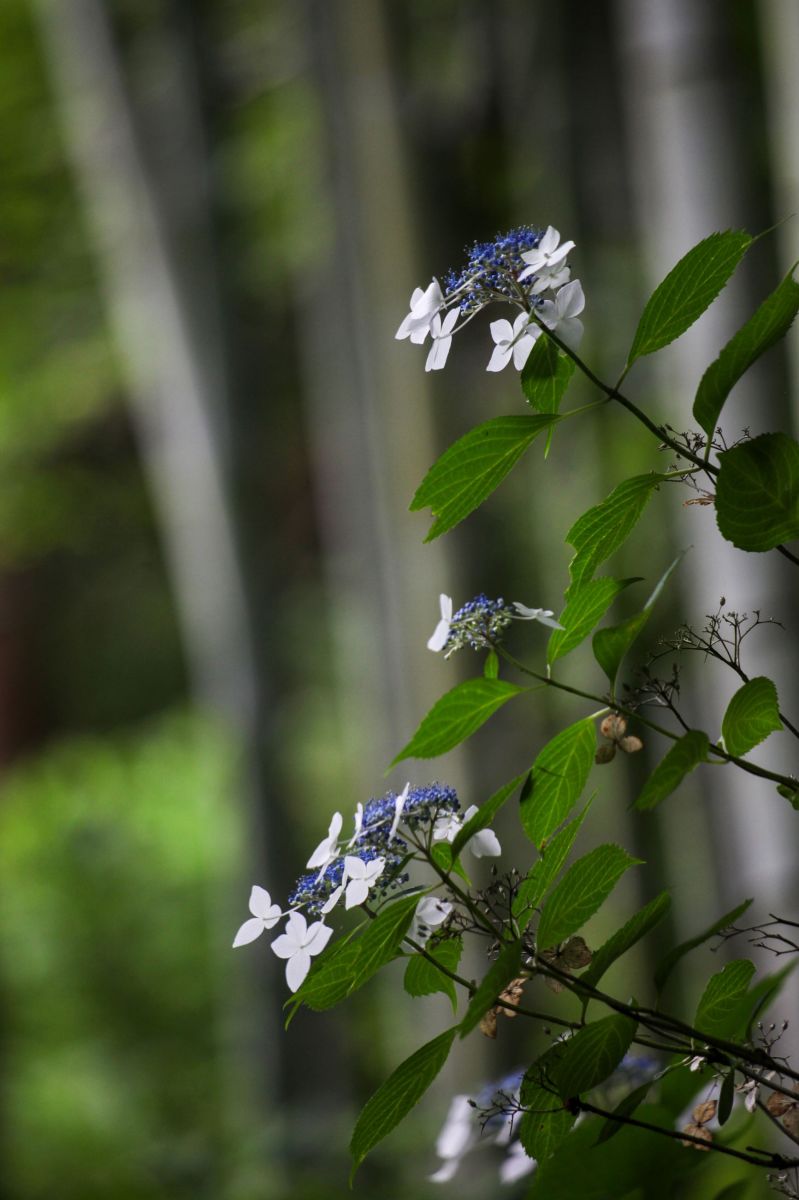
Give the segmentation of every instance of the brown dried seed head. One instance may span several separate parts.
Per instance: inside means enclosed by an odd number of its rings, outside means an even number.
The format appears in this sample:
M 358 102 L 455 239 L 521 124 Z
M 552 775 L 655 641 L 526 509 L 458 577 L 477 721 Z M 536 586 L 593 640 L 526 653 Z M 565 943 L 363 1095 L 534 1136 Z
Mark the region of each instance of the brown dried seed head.
M 616 747 L 615 742 L 608 742 L 600 745 L 597 749 L 595 756 L 595 762 L 600 765 L 610 762 L 615 757 Z
M 799 1108 L 795 1104 L 786 1111 L 782 1119 L 782 1123 L 787 1132 L 793 1137 L 799 1137 Z
M 711 1132 L 701 1125 L 690 1123 L 684 1127 L 683 1132 L 708 1143 L 712 1143 L 713 1139 Z M 704 1152 L 710 1150 L 710 1145 L 699 1145 L 695 1142 L 685 1140 L 681 1143 L 686 1147 Z
M 496 1009 L 491 1008 L 482 1018 L 479 1025 L 481 1032 L 487 1037 L 491 1039 L 496 1039 L 497 1035 L 497 1020 Z
M 716 1113 L 717 1107 L 717 1101 L 715 1099 L 702 1102 L 695 1106 L 693 1110 L 693 1117 L 697 1124 L 702 1125 L 712 1120 Z
M 574 936 L 563 945 L 558 956 L 558 960 L 567 970 L 577 970 L 589 964 L 593 956 L 592 952 L 581 936 Z
M 777 1092 L 773 1092 L 766 1102 L 766 1108 L 771 1115 L 778 1118 L 796 1105 L 797 1101 L 782 1093 Z
M 620 738 L 625 734 L 627 727 L 627 722 L 625 718 L 619 714 L 611 713 L 603 719 L 600 725 L 600 731 L 603 736 L 616 740 Z
M 527 981 L 526 977 L 520 977 L 511 981 L 503 992 L 499 995 L 499 1000 L 516 1005 L 520 1003 L 524 986 Z M 511 1010 L 505 1009 L 498 1005 L 498 1011 L 503 1013 L 506 1017 L 515 1017 L 517 1014 Z
M 619 746 L 622 751 L 629 754 L 639 752 L 643 747 L 643 743 L 641 739 L 633 735 L 627 735 L 619 740 Z

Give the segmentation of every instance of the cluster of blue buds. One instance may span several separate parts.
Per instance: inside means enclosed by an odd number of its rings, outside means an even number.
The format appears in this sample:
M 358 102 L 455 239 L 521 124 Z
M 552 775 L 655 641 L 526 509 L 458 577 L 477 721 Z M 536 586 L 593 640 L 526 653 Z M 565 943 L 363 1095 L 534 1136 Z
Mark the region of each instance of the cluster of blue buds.
M 457 610 L 451 618 L 447 640 L 444 649 L 446 657 L 458 650 L 466 647 L 476 650 L 489 647 L 499 640 L 502 633 L 514 619 L 514 610 L 501 598 L 489 599 L 484 593 L 480 593 Z
M 460 311 L 464 314 L 475 312 L 490 302 L 505 299 L 515 303 L 528 291 L 517 282 L 526 265 L 522 255 L 539 247 L 543 231 L 527 224 L 497 236 L 492 242 L 477 242 L 467 251 L 467 263 L 461 271 L 450 270 L 445 277 L 445 299 L 458 297 Z

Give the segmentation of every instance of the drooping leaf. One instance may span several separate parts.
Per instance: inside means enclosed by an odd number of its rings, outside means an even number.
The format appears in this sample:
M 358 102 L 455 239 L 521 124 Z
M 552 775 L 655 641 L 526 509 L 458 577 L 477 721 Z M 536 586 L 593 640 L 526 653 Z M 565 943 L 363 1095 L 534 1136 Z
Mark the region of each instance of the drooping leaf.
M 551 839 L 542 850 L 541 855 L 525 878 L 520 884 L 512 906 L 513 916 L 522 924 L 526 922 L 527 916 L 544 897 L 562 868 L 590 806 L 590 800 L 579 815 L 555 835 Z
M 732 1111 L 735 1093 L 735 1072 L 731 1069 L 724 1078 L 720 1089 L 718 1106 L 716 1115 L 719 1125 L 722 1126 L 727 1122 Z
M 719 356 L 708 368 L 701 380 L 693 407 L 693 416 L 708 436 L 712 437 L 724 404 L 734 385 L 757 359 L 787 333 L 799 309 L 799 286 L 793 277 L 794 267 L 751 317 L 726 345 Z
M 579 930 L 609 896 L 621 876 L 628 868 L 641 862 L 616 845 L 604 844 L 591 851 L 573 864 L 554 889 L 545 905 L 538 928 L 537 945 L 540 951 L 558 944 Z
M 410 506 L 411 512 L 430 507 L 435 519 L 425 540 L 430 541 L 452 528 L 483 503 L 510 471 L 539 434 L 560 419 L 554 414 L 497 417 L 481 424 L 462 437 L 443 454 L 431 468 L 415 494 Z
M 564 1051 L 553 1071 L 554 1082 L 563 1101 L 581 1095 L 602 1083 L 612 1074 L 628 1050 L 636 1031 L 637 1023 L 631 1018 L 621 1014 L 615 1014 L 586 1025 L 564 1044 Z
M 510 797 L 522 784 L 528 775 L 527 771 L 504 785 L 495 792 L 461 828 L 452 843 L 451 848 L 452 857 L 456 858 L 462 849 L 466 846 L 473 836 L 489 826 L 497 814 Z
M 663 588 L 683 556 L 681 553 L 670 565 L 664 573 L 641 611 L 617 625 L 599 630 L 595 633 L 592 642 L 594 654 L 599 664 L 608 676 L 612 691 L 615 686 L 615 681 L 621 662 L 647 622 Z
M 519 975 L 521 951 L 520 942 L 515 941 L 505 945 L 473 995 L 460 1026 L 460 1038 L 464 1037 L 473 1030 L 510 981 Z
M 755 552 L 762 552 L 799 537 L 799 444 L 783 432 L 762 435 L 733 447 L 720 455 L 720 467 L 716 482 L 716 507 L 718 528 L 724 537 L 739 549 Z
M 605 577 L 596 579 L 586 579 L 574 584 L 568 589 L 566 606 L 558 619 L 563 628 L 552 632 L 547 647 L 547 661 L 549 665 L 564 656 L 584 641 L 604 615 L 617 595 L 637 579 L 631 578 L 620 580 Z
M 761 742 L 772 732 L 782 729 L 777 691 L 773 681 L 764 675 L 749 680 L 736 692 L 729 704 L 722 722 L 722 734 L 726 751 L 737 757 L 744 755 Z
M 698 764 L 707 760 L 709 745 L 709 740 L 706 734 L 697 730 L 690 730 L 673 745 L 649 777 L 635 803 L 635 807 L 641 810 L 653 808 L 674 791 L 682 781 Z
M 414 954 L 409 960 L 405 971 L 404 982 L 405 991 L 414 998 L 441 992 L 448 996 L 455 1011 L 457 1007 L 457 994 L 454 982 L 427 959 L 420 954 Z M 427 951 L 432 958 L 450 971 L 456 972 L 463 947 L 462 937 L 449 937 L 434 944 L 428 944 Z
M 457 1029 L 453 1028 L 439 1035 L 423 1046 L 402 1063 L 372 1096 L 361 1111 L 351 1139 L 350 1150 L 353 1162 L 350 1178 L 350 1183 L 359 1166 L 371 1149 L 396 1127 L 420 1099 L 442 1068 L 448 1057 Z
M 392 761 L 391 767 L 407 758 L 432 758 L 443 754 L 462 742 L 483 725 L 488 718 L 509 700 L 527 690 L 505 681 L 480 678 L 456 686 L 439 699 L 422 721 L 413 737 Z
M 539 336 L 521 373 L 521 385 L 527 401 L 533 409 L 542 414 L 556 414 L 575 369 L 575 362 L 566 355 L 560 352 L 554 342 L 546 336 Z M 548 454 L 554 430 L 554 424 L 548 432 L 545 454 Z
M 650 1089 L 655 1081 L 654 1078 L 646 1081 L 625 1096 L 616 1106 L 612 1112 L 616 1118 L 632 1116 L 637 1109 L 645 1100 Z M 597 1146 L 607 1141 L 616 1135 L 624 1128 L 624 1124 L 619 1120 L 609 1116 L 603 1125 L 597 1138 Z
M 650 473 L 633 477 L 620 483 L 606 499 L 580 516 L 566 535 L 566 542 L 574 547 L 575 553 L 569 568 L 573 584 L 590 579 L 599 565 L 625 542 L 640 518 L 654 490 L 666 478 L 660 474 Z
M 656 289 L 648 301 L 640 320 L 628 358 L 628 364 L 667 345 L 683 334 L 707 309 L 726 284 L 751 243 L 751 237 L 742 230 L 712 234 L 690 250 L 677 264 Z
M 292 999 L 293 1004 L 301 1003 L 318 1012 L 331 1007 L 364 985 L 381 967 L 394 958 L 409 927 L 418 901 L 418 896 L 406 896 L 388 904 L 375 919 L 366 925 L 362 934 L 346 943 L 339 952 L 320 962 L 317 968 L 313 970 Z
M 596 747 L 596 737 L 592 719 L 586 718 L 566 728 L 546 744 L 536 757 L 531 770 L 532 785 L 520 808 L 522 824 L 529 838 L 539 848 L 567 816 L 581 795 L 592 766 Z
M 518 1128 L 520 1141 L 528 1155 L 539 1163 L 549 1158 L 568 1135 L 575 1121 L 575 1116 L 566 1109 L 557 1091 L 553 1076 L 563 1052 L 563 1043 L 556 1043 L 533 1063 L 524 1076 L 520 1090 L 520 1102 L 524 1109 Z
M 657 896 L 632 917 L 603 944 L 594 954 L 590 964 L 580 977 L 581 981 L 593 987 L 597 986 L 602 977 L 610 966 L 633 946 L 663 918 L 670 908 L 671 898 L 668 892 L 664 891 Z
M 753 902 L 751 898 L 744 901 L 718 919 L 700 933 L 671 949 L 663 958 L 655 971 L 654 980 L 655 986 L 658 993 L 662 991 L 669 976 L 679 960 L 693 949 L 703 944 L 723 930 L 733 925 L 747 910 Z
M 694 1020 L 694 1027 L 705 1035 L 725 1038 L 731 1036 L 736 1032 L 734 1025 L 739 1020 L 740 1002 L 747 991 L 751 979 L 755 971 L 755 965 L 748 960 L 740 959 L 729 963 L 720 971 L 711 977 L 699 1002 Z

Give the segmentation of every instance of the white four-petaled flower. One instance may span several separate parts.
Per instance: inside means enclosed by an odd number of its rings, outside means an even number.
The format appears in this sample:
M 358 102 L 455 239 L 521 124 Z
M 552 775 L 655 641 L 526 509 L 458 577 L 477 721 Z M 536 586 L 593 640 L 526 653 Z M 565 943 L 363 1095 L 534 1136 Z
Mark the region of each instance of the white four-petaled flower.
M 442 841 L 453 842 L 463 826 L 467 822 L 478 812 L 478 807 L 473 805 L 468 808 L 463 815 L 457 814 L 449 814 L 436 820 L 433 830 L 433 841 Z M 501 846 L 495 833 L 489 829 L 484 829 L 477 832 L 467 843 L 467 847 L 475 857 L 494 857 L 501 855 Z
M 342 828 L 343 820 L 341 812 L 335 812 L 330 823 L 327 837 L 322 840 L 313 852 L 306 865 L 309 868 L 321 868 L 322 873 L 338 855 L 338 838 Z
M 233 944 L 234 948 L 250 943 L 260 936 L 265 930 L 274 927 L 283 915 L 280 906 L 271 902 L 271 897 L 267 891 L 258 885 L 253 885 L 249 901 L 249 907 L 252 917 L 243 923 L 237 932 Z
M 494 372 L 502 370 L 512 359 L 517 370 L 521 370 L 524 366 L 536 340 L 541 332 L 540 327 L 531 321 L 527 312 L 520 312 L 512 326 L 508 320 L 500 319 L 491 323 L 490 330 L 495 346 L 486 370 Z
M 574 280 L 557 290 L 554 301 L 546 300 L 537 308 L 537 314 L 544 325 L 553 332 L 572 350 L 576 350 L 584 333 L 582 322 L 578 320 L 578 314 L 583 311 L 585 304 L 584 294 L 579 280 Z
M 546 610 L 539 608 L 533 609 L 519 602 L 514 602 L 513 606 L 516 611 L 516 615 L 519 619 L 530 620 L 535 620 L 549 627 L 556 629 L 561 629 L 565 628 L 554 618 L 554 614 L 552 610 Z
M 424 946 L 429 939 L 432 930 L 443 924 L 452 911 L 453 905 L 434 896 L 426 896 L 420 900 L 415 910 L 408 936 L 414 941 Z
M 318 955 L 325 948 L 333 931 L 319 920 L 308 926 L 305 918 L 300 912 L 293 912 L 289 915 L 285 932 L 276 939 L 271 945 L 272 950 L 278 957 L 286 960 L 286 981 L 291 991 L 296 992 L 310 970 L 312 956 Z
M 549 225 L 536 248 L 522 253 L 521 257 L 527 265 L 518 278 L 520 283 L 534 274 L 540 284 L 543 279 L 543 284 L 534 288 L 534 292 L 543 291 L 546 286 L 558 286 L 551 281 L 563 270 L 563 261 L 575 244 L 574 240 L 560 244 L 560 233 Z
M 439 282 L 434 278 L 425 291 L 417 287 L 412 294 L 409 312 L 403 320 L 395 336 L 398 340 L 410 337 L 412 343 L 419 344 L 423 343 L 430 329 L 433 318 L 438 312 L 444 301 Z
M 437 370 L 443 368 L 447 360 L 452 341 L 452 336 L 459 313 L 458 307 L 453 307 L 447 313 L 443 321 L 438 313 L 433 316 L 429 327 L 433 341 L 425 365 L 425 371 Z
M 441 617 L 433 633 L 427 643 L 427 648 L 435 652 L 440 652 L 446 644 L 449 634 L 453 613 L 453 603 L 452 598 L 444 594 L 440 594 L 440 607 Z
M 379 857 L 366 862 L 357 856 L 346 856 L 345 861 L 345 867 L 347 880 L 345 894 L 345 905 L 346 909 L 362 904 L 367 898 L 370 890 L 375 884 L 385 868 L 385 858 Z

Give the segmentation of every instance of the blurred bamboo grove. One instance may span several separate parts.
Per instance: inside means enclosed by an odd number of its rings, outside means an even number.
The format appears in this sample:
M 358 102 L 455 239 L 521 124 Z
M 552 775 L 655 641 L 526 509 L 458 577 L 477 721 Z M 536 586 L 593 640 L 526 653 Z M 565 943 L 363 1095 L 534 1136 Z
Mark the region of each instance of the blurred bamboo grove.
M 426 517 L 406 512 L 413 490 L 439 451 L 481 418 L 519 409 L 517 380 L 485 373 L 486 333 L 459 339 L 443 376 L 424 375 L 424 355 L 393 337 L 413 287 L 461 262 L 464 244 L 522 222 L 556 226 L 578 243 L 573 258 L 587 294 L 585 356 L 606 376 L 623 357 L 642 299 L 686 248 L 717 227 L 765 228 L 799 210 L 799 8 L 793 0 L 619 0 L 592 4 L 497 0 L 4 0 L 0 8 L 0 552 L 2 797 L 0 803 L 0 1200 L 206 1197 L 222 1200 L 318 1200 L 347 1195 L 346 1143 L 357 1108 L 390 1068 L 445 1019 L 443 998 L 413 999 L 375 983 L 342 1014 L 302 1015 L 282 1032 L 282 969 L 264 945 L 230 951 L 254 879 L 282 899 L 332 814 L 385 790 L 384 768 L 434 700 L 474 664 L 442 661 L 425 650 L 442 590 L 463 599 L 479 590 L 557 609 L 567 579 L 564 534 L 574 516 L 608 492 L 623 471 L 650 469 L 649 448 L 617 414 L 603 415 L 504 486 L 484 512 L 425 547 Z M 688 792 L 665 813 L 632 819 L 627 800 L 646 763 L 623 762 L 600 777 L 602 828 L 655 865 L 649 886 L 672 886 L 679 930 L 752 894 L 760 912 L 798 902 L 790 812 L 771 792 L 728 780 Z M 779 564 L 740 578 L 707 509 L 661 503 L 635 544 L 655 578 L 676 547 L 695 546 L 660 618 L 662 632 L 715 610 L 719 597 L 792 624 L 798 597 Z M 473 1037 L 411 1119 L 364 1168 L 356 1189 L 379 1197 L 500 1194 L 490 1154 L 453 1185 L 429 1185 L 435 1135 L 453 1092 L 473 1090 L 519 1064 L 511 1037 L 486 1047 Z M 778 226 L 722 300 L 669 355 L 666 371 L 638 382 L 659 417 L 682 429 L 701 368 L 796 256 L 796 219 Z M 445 777 L 470 805 L 523 768 L 570 709 L 530 704 L 525 721 L 497 718 L 467 750 L 412 767 L 415 782 Z M 756 432 L 797 419 L 797 332 L 738 389 L 734 421 Z M 760 642 L 786 708 L 797 696 L 788 634 L 768 627 Z M 718 715 L 729 696 L 695 663 L 683 682 L 687 705 Z

